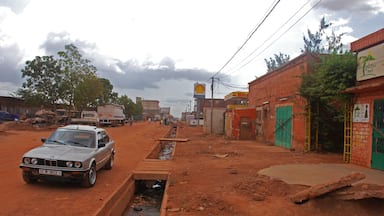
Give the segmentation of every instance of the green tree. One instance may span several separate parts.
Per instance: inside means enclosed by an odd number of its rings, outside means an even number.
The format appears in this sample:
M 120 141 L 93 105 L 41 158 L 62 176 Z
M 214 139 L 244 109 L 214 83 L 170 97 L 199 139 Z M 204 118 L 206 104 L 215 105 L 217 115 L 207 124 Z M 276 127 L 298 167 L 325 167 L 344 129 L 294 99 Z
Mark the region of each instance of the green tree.
M 101 82 L 103 87 L 103 91 L 99 98 L 98 99 L 98 103 L 99 105 L 103 105 L 111 103 L 117 103 L 118 98 L 118 94 L 115 92 L 113 92 L 113 86 L 108 79 L 103 78 L 99 78 L 100 82 Z
M 356 57 L 353 53 L 344 51 L 341 41 L 342 34 L 336 35 L 332 29 L 331 34 L 327 35 L 325 30 L 333 24 L 326 22 L 324 16 L 320 22 L 320 26 L 318 31 L 314 33 L 308 30 L 308 37 L 303 36 L 304 42 L 304 47 L 303 52 L 312 53 L 316 54 L 319 58 L 318 63 L 313 63 L 314 73 L 307 73 L 302 76 L 302 82 L 299 90 L 301 95 L 309 101 L 311 114 L 312 126 L 311 130 L 317 130 L 319 136 L 318 141 L 322 149 L 337 151 L 342 151 L 343 135 L 343 129 L 345 106 L 350 103 L 351 96 L 343 92 L 346 88 L 354 86 L 356 79 L 357 62 Z
M 101 82 L 97 76 L 96 78 L 96 75 L 91 74 L 87 76 L 86 76 L 78 85 L 75 90 L 74 99 L 74 104 L 77 110 L 84 110 L 88 108 L 91 108 L 96 109 L 97 105 L 97 99 L 99 98 L 103 91 L 103 86 Z
M 118 104 L 120 104 L 124 106 L 125 108 L 125 113 L 128 119 L 129 118 L 136 116 L 141 116 L 143 111 L 141 103 L 139 104 L 134 103 L 127 95 L 123 95 L 119 97 L 118 98 Z
M 75 45 L 71 44 L 65 46 L 65 51 L 58 52 L 59 58 L 59 63 L 64 74 L 63 80 L 62 81 L 66 91 L 63 99 L 68 102 L 71 107 L 74 103 L 75 92 L 77 87 L 90 75 L 96 75 L 96 67 L 90 64 L 90 60 L 83 58 L 81 54 Z
M 64 75 L 57 60 L 52 56 L 36 56 L 34 60 L 30 61 L 26 61 L 25 67 L 21 70 L 22 74 L 22 78 L 25 78 L 25 82 L 22 84 L 22 88 L 17 91 L 16 94 L 21 96 L 21 97 L 30 101 L 33 100 L 39 101 L 43 105 L 48 105 L 53 106 L 63 97 L 64 93 L 62 84 L 62 80 Z
M 343 129 L 345 106 L 351 101 L 351 95 L 344 93 L 345 89 L 355 85 L 356 77 L 357 63 L 356 56 L 352 53 L 346 53 L 342 54 L 332 53 L 334 54 L 321 55 L 319 63 L 314 65 L 314 69 L 315 73 L 310 73 L 302 75 L 302 83 L 299 89 L 301 95 L 307 99 L 311 105 L 310 109 L 312 114 L 313 125 L 318 125 L 319 138 L 319 142 L 324 150 L 338 151 L 342 151 L 343 135 Z
M 48 101 L 45 101 L 45 97 L 41 94 L 37 92 L 33 92 L 31 89 L 27 88 L 19 88 L 15 93 L 14 95 L 17 96 L 21 97 L 25 102 L 28 105 L 38 107 L 42 105 L 50 106 L 50 105 Z
M 310 30 L 308 28 L 307 33 L 307 38 L 304 34 L 303 38 L 304 44 L 304 48 L 300 51 L 304 52 L 315 53 L 326 53 L 328 54 L 338 52 L 342 53 L 343 44 L 341 43 L 341 39 L 344 34 L 344 33 L 338 35 L 337 36 L 332 28 L 331 33 L 332 34 L 328 35 L 326 34 L 326 30 L 330 28 L 332 25 L 332 23 L 326 21 L 324 17 L 323 17 L 320 22 L 319 29 L 314 33 Z
M 265 62 L 267 66 L 267 71 L 270 72 L 278 68 L 290 60 L 290 56 L 286 54 L 279 52 L 279 54 L 274 54 L 274 58 L 270 57 L 268 61 L 268 59 L 264 59 Z

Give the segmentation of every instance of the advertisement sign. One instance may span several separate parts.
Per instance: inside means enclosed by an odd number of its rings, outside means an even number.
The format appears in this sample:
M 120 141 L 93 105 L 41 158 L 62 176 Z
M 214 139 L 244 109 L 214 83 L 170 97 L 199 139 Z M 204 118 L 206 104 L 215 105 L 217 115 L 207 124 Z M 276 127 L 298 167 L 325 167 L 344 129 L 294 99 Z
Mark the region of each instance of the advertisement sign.
M 383 43 L 370 48 L 369 48 L 358 53 L 358 58 L 357 56 L 358 63 L 357 74 L 357 81 L 359 81 L 377 77 L 382 76 L 384 76 L 384 43 Z
M 205 98 L 205 84 L 197 83 L 195 83 L 194 86 L 194 98 Z

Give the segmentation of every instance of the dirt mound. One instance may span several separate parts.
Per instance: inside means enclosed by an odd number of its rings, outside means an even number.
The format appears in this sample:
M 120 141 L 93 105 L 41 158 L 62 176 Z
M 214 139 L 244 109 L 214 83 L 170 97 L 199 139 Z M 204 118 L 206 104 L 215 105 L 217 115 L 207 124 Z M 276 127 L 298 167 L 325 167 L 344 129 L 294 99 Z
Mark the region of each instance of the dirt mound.
M 44 126 L 40 126 L 34 125 L 30 122 L 26 121 L 11 121 L 9 122 L 4 122 L 0 124 L 0 132 L 4 132 L 3 133 L 9 130 L 26 130 L 30 131 L 39 130 L 44 130 L 51 129 L 56 127 L 58 126 L 48 126 L 50 127 Z

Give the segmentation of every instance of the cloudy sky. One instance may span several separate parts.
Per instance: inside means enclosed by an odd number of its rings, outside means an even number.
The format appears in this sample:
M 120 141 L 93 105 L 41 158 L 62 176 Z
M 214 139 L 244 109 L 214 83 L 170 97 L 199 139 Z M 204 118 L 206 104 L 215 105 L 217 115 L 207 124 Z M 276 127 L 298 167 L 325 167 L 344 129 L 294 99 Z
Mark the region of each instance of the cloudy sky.
M 126 95 L 135 101 L 136 97 L 153 100 L 159 100 L 162 107 L 171 107 L 171 113 L 179 118 L 182 111 L 186 111 L 193 100 L 193 86 L 194 82 L 207 83 L 207 97 L 211 97 L 210 78 L 215 74 L 214 97 L 220 98 L 232 91 L 246 90 L 249 82 L 266 73 L 265 59 L 279 52 L 290 55 L 292 59 L 300 54 L 303 46 L 303 36 L 308 29 L 316 31 L 323 16 L 333 24 L 333 28 L 336 33 L 345 33 L 342 42 L 348 46 L 353 41 L 384 27 L 384 0 L 276 0 L 272 1 L 238 0 L 61 0 L 0 0 L 0 96 L 9 96 L 19 88 L 23 82 L 20 71 L 25 65 L 25 60 L 32 60 L 35 56 L 52 55 L 64 49 L 65 44 L 73 43 L 93 65 L 97 67 L 99 76 L 110 80 L 116 92 Z

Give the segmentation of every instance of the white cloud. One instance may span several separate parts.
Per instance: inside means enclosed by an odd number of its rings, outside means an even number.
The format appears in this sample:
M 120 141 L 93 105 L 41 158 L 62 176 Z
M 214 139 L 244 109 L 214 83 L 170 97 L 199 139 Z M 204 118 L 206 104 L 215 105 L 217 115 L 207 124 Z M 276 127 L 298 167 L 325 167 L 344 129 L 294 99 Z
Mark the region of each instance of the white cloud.
M 17 64 L 38 55 L 51 54 L 64 49 L 63 44 L 67 42 L 75 42 L 97 66 L 100 74 L 109 78 L 119 92 L 133 98 L 140 96 L 146 98 L 173 101 L 178 112 L 183 109 L 176 101 L 190 101 L 193 82 L 206 82 L 211 75 L 217 72 L 243 43 L 250 33 L 260 22 L 273 2 L 248 0 L 237 1 L 233 0 L 198 0 L 192 1 L 170 0 L 49 0 L 14 0 L 6 3 L 0 1 L 0 49 L 12 51 L 12 55 L 6 55 L 0 65 L 0 75 L 11 75 L 10 71 L 2 71 L 1 68 L 13 69 L 15 73 L 19 73 L 22 66 Z M 257 76 L 263 75 L 266 71 L 264 59 L 280 52 L 296 57 L 303 45 L 302 38 L 308 28 L 316 32 L 322 15 L 332 21 L 338 32 L 346 32 L 342 42 L 347 43 L 381 28 L 384 9 L 384 1 L 338 0 L 323 0 L 316 8 L 310 9 L 319 1 L 281 1 L 244 47 L 220 74 L 234 84 L 245 86 Z M 7 83 L 0 83 L 0 94 L 11 85 L 17 86 L 21 82 Z M 12 76 L 6 80 L 14 80 L 16 76 Z M 231 89 L 219 89 L 225 93 Z M 10 61 L 11 56 L 17 57 Z M 159 64 L 163 67 L 160 71 Z

